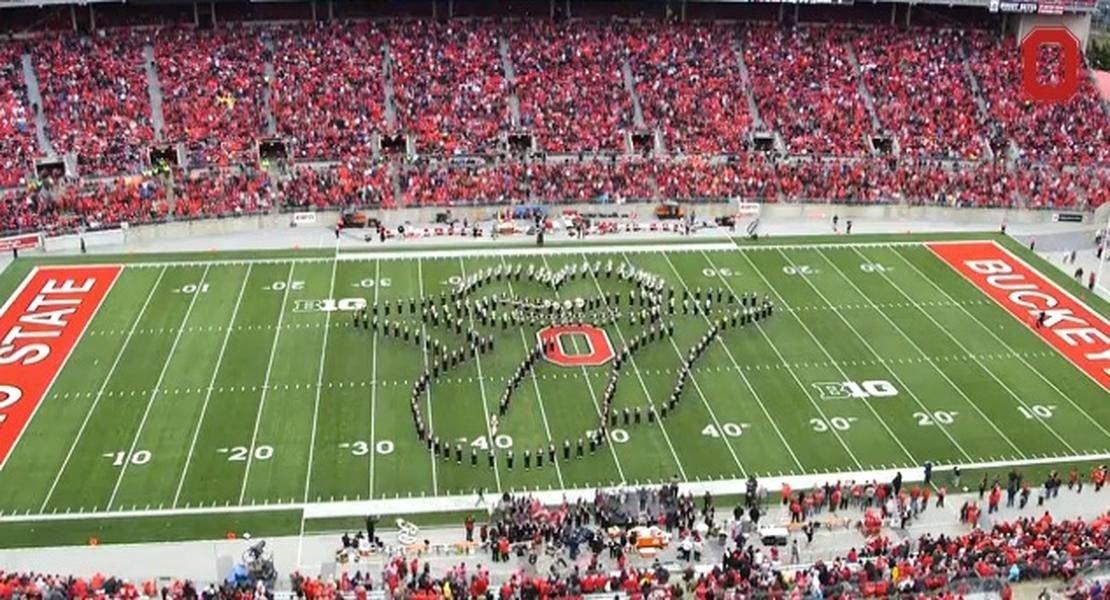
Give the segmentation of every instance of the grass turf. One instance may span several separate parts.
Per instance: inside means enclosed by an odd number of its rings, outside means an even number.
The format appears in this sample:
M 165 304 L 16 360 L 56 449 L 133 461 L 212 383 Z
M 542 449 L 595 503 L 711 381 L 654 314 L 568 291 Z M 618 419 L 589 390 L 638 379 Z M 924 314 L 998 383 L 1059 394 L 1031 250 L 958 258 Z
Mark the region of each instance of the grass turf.
M 1104 452 L 1110 440 L 1096 424 L 1110 421 L 1102 389 L 923 247 L 845 245 L 961 236 L 903 236 L 791 239 L 789 249 L 758 243 L 742 251 L 684 251 L 683 247 L 619 254 L 592 247 L 585 255 L 377 259 L 371 253 L 354 260 L 286 260 L 288 253 L 266 262 L 204 262 L 213 258 L 243 260 L 266 254 L 96 257 L 95 262 L 144 262 L 125 269 L 0 475 L 0 510 L 9 515 L 251 506 L 466 493 L 476 489 L 518 491 L 681 479 L 693 481 L 761 475 L 849 471 L 924 463 L 966 463 Z M 593 456 L 524 471 L 521 453 L 575 438 L 596 426 L 596 401 L 607 378 L 606 368 L 571 369 L 542 363 L 518 389 L 495 438 L 490 441 L 486 418 L 496 406 L 504 382 L 535 338 L 537 327 L 495 329 L 497 350 L 461 367 L 433 386 L 424 411 L 439 435 L 481 448 L 514 449 L 518 462 L 510 471 L 501 454 L 494 469 L 432 458 L 415 437 L 407 400 L 425 359 L 415 346 L 350 326 L 350 313 L 300 310 L 323 298 L 364 298 L 372 304 L 439 295 L 454 278 L 506 263 L 558 268 L 586 258 L 627 262 L 661 276 L 677 291 L 715 288 L 768 295 L 784 308 L 758 327 L 728 331 L 704 353 L 679 409 L 662 423 L 622 426 L 613 443 Z M 4 527 L 57 543 L 82 543 L 92 530 L 110 542 L 221 536 L 234 526 L 288 534 L 293 511 L 229 515 L 179 515 L 159 522 L 119 518 L 61 534 L 58 523 L 4 523 Z M 617 408 L 662 404 L 674 383 L 680 357 L 708 328 L 703 317 L 677 315 L 675 338 L 645 347 L 619 376 Z M 823 400 L 817 383 L 885 381 L 898 393 L 890 398 Z M 560 289 L 558 298 L 590 297 L 631 288 L 585 276 Z M 501 282 L 478 292 L 555 297 L 537 284 Z M 1105 304 L 1026 253 L 1042 273 L 1105 312 Z M 19 260 L 0 277 L 0 289 L 10 292 L 36 262 Z M 624 317 L 605 329 L 616 346 L 640 331 Z M 1027 420 L 1018 404 L 1054 406 L 1047 419 Z M 461 340 L 451 331 L 439 331 L 442 339 Z M 2 537 L 22 546 L 20 534 Z

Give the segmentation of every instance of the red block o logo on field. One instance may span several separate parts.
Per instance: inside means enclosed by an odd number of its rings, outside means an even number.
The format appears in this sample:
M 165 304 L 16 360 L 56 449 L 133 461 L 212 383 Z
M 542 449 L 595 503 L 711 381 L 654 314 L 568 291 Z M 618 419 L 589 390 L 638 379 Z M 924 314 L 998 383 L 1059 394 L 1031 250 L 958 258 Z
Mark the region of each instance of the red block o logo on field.
M 1037 27 L 1030 30 L 1021 42 L 1022 66 L 1022 89 L 1034 100 L 1047 103 L 1068 101 L 1078 90 L 1080 83 L 1080 52 L 1079 41 L 1068 28 L 1055 26 L 1056 27 Z M 1039 81 L 1037 76 L 1038 66 L 1038 57 L 1040 48 L 1047 45 L 1060 46 L 1063 62 L 1062 80 L 1054 84 Z
M 550 326 L 538 331 L 538 338 L 545 346 L 551 341 L 551 349 L 545 353 L 545 357 L 548 361 L 557 365 L 569 367 L 576 366 L 599 366 L 605 364 L 615 356 L 615 352 L 606 332 L 602 329 L 592 325 L 585 324 L 581 325 L 570 325 Z M 586 346 L 586 353 L 578 353 L 573 344 L 573 339 L 569 336 L 581 336 L 585 338 Z M 568 354 L 568 349 L 574 351 L 574 354 Z

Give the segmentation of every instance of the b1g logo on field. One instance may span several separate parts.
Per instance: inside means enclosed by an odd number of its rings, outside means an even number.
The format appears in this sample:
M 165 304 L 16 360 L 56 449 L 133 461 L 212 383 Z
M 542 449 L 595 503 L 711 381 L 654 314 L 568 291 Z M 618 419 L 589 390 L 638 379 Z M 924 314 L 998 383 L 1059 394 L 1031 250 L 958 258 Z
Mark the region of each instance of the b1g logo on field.
M 881 380 L 869 380 L 860 382 L 847 381 L 843 382 L 819 382 L 811 384 L 819 393 L 822 400 L 863 399 L 874 397 L 879 398 L 892 397 L 898 395 L 898 391 L 889 381 Z
M 545 353 L 545 359 L 554 364 L 567 367 L 603 365 L 615 357 L 614 349 L 605 330 L 592 325 L 561 325 L 546 327 L 538 332 L 538 339 L 545 345 L 552 342 L 552 349 Z
M 1035 27 L 1028 32 L 1021 42 L 1022 68 L 1022 89 L 1035 101 L 1045 103 L 1065 103 L 1077 92 L 1080 85 L 1080 65 L 1081 61 L 1079 40 L 1068 28 L 1059 26 Z M 1058 46 L 1062 57 L 1062 71 L 1060 80 L 1055 82 L 1041 82 L 1038 77 L 1038 59 L 1040 51 L 1043 46 Z

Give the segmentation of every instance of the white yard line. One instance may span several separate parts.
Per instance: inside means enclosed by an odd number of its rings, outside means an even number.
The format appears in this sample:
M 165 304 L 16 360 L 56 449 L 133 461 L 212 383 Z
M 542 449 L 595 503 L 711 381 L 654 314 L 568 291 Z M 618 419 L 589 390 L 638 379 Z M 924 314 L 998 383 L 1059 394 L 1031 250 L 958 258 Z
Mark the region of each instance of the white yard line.
M 251 439 L 238 503 L 242 504 L 247 486 L 252 463 L 265 404 L 270 387 L 269 383 L 280 336 L 291 285 L 295 264 L 290 263 L 281 305 L 279 311 L 275 333 L 271 346 L 263 382 L 259 405 L 253 426 Z
M 1032 372 L 1053 389 L 1056 393 L 1104 434 L 1110 438 L 1110 432 L 1101 424 L 1076 403 L 1023 357 L 1019 354 L 1014 355 Z M 1010 352 L 1014 353 L 1013 347 L 1001 338 L 989 327 L 963 305 L 959 305 L 960 310 L 972 319 L 987 333 Z M 953 298 L 948 292 L 919 270 L 917 266 L 905 257 L 902 253 L 895 251 L 897 255 L 921 277 L 927 281 L 951 301 Z M 1000 381 L 991 371 L 987 372 L 997 381 L 1024 407 L 1039 420 L 1059 439 L 1061 438 L 1045 421 L 1030 410 L 1024 401 L 1020 398 L 1007 386 Z M 985 370 L 987 369 L 976 357 L 972 358 Z M 1064 445 L 1074 452 L 1065 440 Z M 1014 316 L 1003 308 L 1004 312 L 1012 317 Z M 1034 273 L 1040 273 L 1029 267 Z M 1092 310 L 1091 314 L 1100 314 Z M 1050 280 L 1042 276 L 1046 281 Z
M 475 352 L 474 357 L 476 364 L 480 393 L 483 407 L 483 421 L 487 433 L 490 451 L 495 454 L 496 443 L 491 424 L 491 417 L 493 413 L 490 412 L 487 398 L 481 361 L 480 353 Z M 497 488 L 499 495 L 502 490 L 499 462 L 495 457 L 494 464 L 494 471 Z M 466 276 L 465 261 L 460 257 L 459 262 L 462 276 L 465 282 Z M 471 330 L 475 328 L 472 314 L 468 315 Z
M 76 448 L 82 437 L 93 414 L 105 392 L 107 386 L 132 338 L 134 332 L 145 313 L 167 269 L 163 267 L 135 319 L 125 339 L 101 385 L 71 445 L 51 485 L 41 506 L 39 511 L 45 510 Z
M 581 373 L 595 407 L 595 412 L 600 418 L 607 419 L 609 415 L 603 415 L 601 411 L 601 406 L 591 380 L 589 373 L 584 366 L 580 366 Z M 604 443 L 609 449 L 620 479 L 620 484 L 624 485 L 627 481 L 623 468 L 613 444 L 612 440 L 605 440 Z M 545 267 L 550 271 L 550 267 L 546 258 L 542 258 Z M 555 290 L 556 299 L 560 297 L 559 291 Z M 578 343 L 575 338 L 572 343 Z
M 377 368 L 378 330 L 375 328 L 372 338 L 370 406 L 370 435 L 369 454 L 370 458 L 369 475 L 368 498 L 373 499 L 375 478 L 376 432 Z M 380 273 L 381 260 L 377 260 L 375 266 L 374 306 L 378 305 L 381 278 Z
M 870 411 L 872 415 L 910 460 L 912 464 L 917 465 L 923 464 L 913 455 L 892 430 L 886 421 L 878 412 L 871 403 L 865 400 L 861 403 Z M 813 332 L 797 315 L 792 313 L 796 321 L 802 326 L 818 348 L 824 353 L 826 357 L 835 367 L 845 381 L 851 380 L 841 365 L 841 361 L 837 361 Z M 841 320 L 878 360 L 882 361 L 882 357 L 879 356 L 865 339 L 843 315 L 840 311 L 834 309 L 834 313 Z M 825 304 L 831 306 L 832 304 L 822 292 L 811 282 L 807 276 L 799 275 L 809 288 L 815 292 Z M 795 264 L 783 250 L 778 250 L 780 256 L 791 266 L 797 268 Z M 769 280 L 763 277 L 769 288 L 782 302 L 784 297 L 773 287 Z M 888 369 L 889 373 L 901 384 L 901 380 Z M 754 268 L 754 262 L 748 261 Z M 917 400 L 911 391 L 910 395 Z M 918 405 L 923 408 L 919 400 Z
M 318 371 L 317 386 L 315 396 L 308 452 L 304 489 L 304 502 L 308 503 L 312 475 L 314 464 L 314 457 L 318 425 L 319 408 L 321 400 L 328 344 L 332 311 L 327 311 L 325 318 L 325 327 L 320 356 Z M 339 262 L 337 258 L 333 261 L 328 294 L 327 298 L 334 298 L 337 269 Z M 379 282 L 375 282 L 376 288 Z
M 548 419 L 546 414 L 545 405 L 535 372 L 535 367 L 531 371 L 531 376 L 544 429 L 549 445 L 553 445 L 554 443 Z M 557 460 L 552 462 L 555 468 L 560 487 L 566 487 L 561 470 L 560 461 Z M 529 346 L 524 331 L 523 327 L 518 327 L 523 349 L 526 354 L 529 350 Z M 508 287 L 511 295 L 516 296 L 511 280 L 507 278 Z M 508 265 L 502 256 L 501 261 L 501 266 L 508 267 Z
M 128 467 L 131 462 L 130 458 L 135 452 L 156 399 L 169 367 L 172 361 L 181 338 L 197 300 L 202 294 L 210 267 L 206 265 L 190 301 L 178 331 L 175 336 L 168 354 L 164 361 L 157 380 L 148 400 L 135 434 L 126 454 L 118 476 L 107 504 L 107 510 L 111 510 L 117 496 Z
M 438 495 L 437 461 L 440 459 L 436 454 L 433 448 L 429 448 L 428 452 L 431 459 L 431 470 L 433 489 L 433 495 Z M 431 390 L 433 386 L 429 385 L 425 389 L 427 418 L 428 420 L 427 430 L 430 432 L 434 431 L 434 426 L 432 408 L 432 395 Z M 418 257 L 417 262 L 419 293 L 422 305 L 426 297 L 423 280 L 422 259 Z M 425 371 L 430 373 L 430 366 L 428 356 L 428 348 L 426 344 L 421 344 Z M 426 341 L 429 339 L 425 320 L 421 317 L 421 323 L 422 339 Z
M 731 363 L 737 375 L 741 379 L 771 425 L 780 441 L 793 460 L 799 471 L 804 471 L 804 467 L 769 411 L 758 393 L 744 374 L 742 369 L 724 340 L 718 337 L 719 345 L 723 348 Z M 664 253 L 664 257 L 675 276 L 686 291 L 691 291 L 687 283 L 668 256 Z M 703 315 L 706 322 L 710 322 L 708 316 Z M 718 277 L 721 277 L 718 270 L 714 267 L 714 272 L 718 273 Z M 735 295 L 734 291 L 729 287 L 730 294 Z
M 967 403 L 1021 458 L 1025 458 L 1026 454 L 1003 432 L 999 429 L 993 420 L 987 416 L 975 402 L 953 381 L 947 375 L 902 328 L 872 301 L 843 271 L 821 250 L 817 251 L 830 266 L 834 268 L 861 296 L 865 298 L 872 308 L 878 312 L 918 353 Z M 930 319 L 937 328 L 950 338 L 955 339 L 948 331 L 933 319 L 930 313 L 915 305 L 917 309 Z M 908 300 L 912 300 L 903 290 L 886 277 L 885 273 L 881 273 L 891 286 Z M 871 262 L 868 258 L 857 251 L 858 255 L 866 262 Z M 967 452 L 960 448 L 966 459 L 971 460 Z M 942 423 L 938 421 L 936 425 L 946 430 Z
M 218 355 L 205 395 L 201 410 L 186 456 L 186 460 L 176 489 L 172 506 L 176 508 L 191 464 L 191 460 L 201 431 L 216 381 L 233 327 L 254 265 L 249 265 L 237 297 Z
M 683 465 L 662 419 L 657 418 L 656 421 L 675 462 L 682 480 L 686 480 L 687 476 Z M 649 405 L 649 410 L 655 411 L 655 403 L 635 359 L 634 353 L 629 353 L 629 361 L 632 366 L 642 390 Z M 606 307 L 610 308 L 608 297 L 602 289 L 598 281 L 591 276 L 598 293 Z M 615 329 L 623 345 L 628 346 L 627 341 L 620 326 L 619 318 L 614 320 Z M 602 419 L 607 419 L 609 415 L 602 415 Z M 622 254 L 622 258 L 627 262 L 627 257 Z
M 823 420 L 828 423 L 829 419 L 819 404 L 812 397 L 808 388 L 801 380 L 780 351 L 763 328 L 762 323 L 754 322 L 755 326 L 776 356 L 795 382 L 803 394 Z M 830 427 L 829 431 L 834 435 L 846 452 L 859 469 L 863 469 L 863 465 L 856 456 L 835 427 Z M 707 253 L 703 253 L 703 258 L 718 274 L 718 276 L 731 294 L 736 295 L 735 290 L 727 279 L 720 275 L 720 271 L 710 258 Z M 770 289 L 770 284 L 754 264 L 749 261 L 749 264 L 753 270 L 764 282 Z M 739 373 L 740 367 L 733 358 L 734 365 Z M 769 415 L 764 406 L 764 413 Z

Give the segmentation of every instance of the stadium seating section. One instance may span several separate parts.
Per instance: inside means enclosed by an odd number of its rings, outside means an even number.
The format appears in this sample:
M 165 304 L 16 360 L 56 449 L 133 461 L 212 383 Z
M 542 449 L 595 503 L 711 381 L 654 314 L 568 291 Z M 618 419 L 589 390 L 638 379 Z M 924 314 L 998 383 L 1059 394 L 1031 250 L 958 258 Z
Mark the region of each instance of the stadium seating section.
M 219 28 L 108 29 L 91 36 L 53 33 L 34 40 L 0 42 L 0 184 L 4 230 L 234 215 L 277 207 L 414 206 L 534 201 L 561 202 L 747 197 L 761 201 L 902 202 L 967 206 L 1094 207 L 1106 200 L 1110 169 L 1109 109 L 1084 73 L 1079 93 L 1065 104 L 1032 103 L 1020 89 L 1020 52 L 1013 41 L 980 31 L 833 26 L 781 27 L 766 25 L 454 20 L 433 22 L 411 20 Z M 258 142 L 272 138 L 284 140 L 294 165 L 272 182 L 259 168 Z M 150 180 L 149 149 L 180 146 L 188 163 L 169 183 Z M 51 151 L 76 158 L 79 179 L 34 176 L 33 161 Z M 378 149 L 377 139 L 409 136 L 418 161 Z M 530 134 L 540 155 L 530 158 L 506 151 L 508 135 Z M 29 57 L 43 98 L 41 108 L 30 100 L 22 63 Z M 1060 55 L 1047 49 L 1038 62 L 1043 79 L 1058 78 Z M 165 123 L 155 119 L 147 69 L 153 70 Z M 770 135 L 775 149 L 757 152 L 756 139 Z M 886 138 L 896 147 L 889 156 L 873 144 Z M 41 148 L 35 132 L 38 119 L 49 146 Z M 92 182 L 98 177 L 124 177 L 119 183 Z

